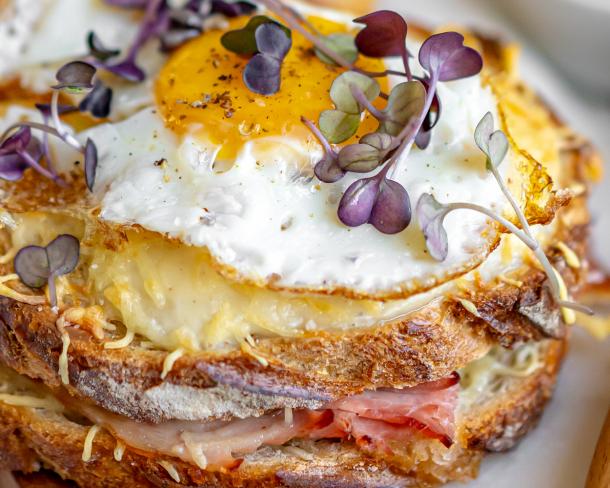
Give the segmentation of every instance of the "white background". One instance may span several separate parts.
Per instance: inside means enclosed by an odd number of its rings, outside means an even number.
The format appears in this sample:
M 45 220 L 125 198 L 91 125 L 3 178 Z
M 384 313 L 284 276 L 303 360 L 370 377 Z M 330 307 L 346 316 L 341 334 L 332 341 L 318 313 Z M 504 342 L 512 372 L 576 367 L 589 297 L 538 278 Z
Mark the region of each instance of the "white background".
M 562 369 L 556 393 L 537 428 L 512 452 L 490 456 L 484 461 L 479 478 L 468 484 L 468 488 L 577 488 L 583 486 L 598 436 L 610 403 L 610 339 L 600 344 L 581 330 L 576 328 L 569 355 Z M 519 24 L 515 25 L 497 8 L 504 0 L 381 0 L 378 6 L 395 10 L 414 20 L 431 24 L 457 23 L 475 27 L 510 40 L 519 40 L 524 46 L 520 74 L 549 101 L 564 120 L 594 142 L 610 163 L 610 96 L 605 100 L 600 96 L 594 96 L 583 87 L 569 84 L 563 77 L 529 41 L 529 37 Z M 591 205 L 595 221 L 593 232 L 597 256 L 610 270 L 610 213 L 610 175 L 608 175 L 594 193 Z M 607 62 L 610 57 L 610 45 L 607 45 L 607 59 L 599 62 Z M 610 78 L 607 90 L 610 94 Z M 529 0 L 536 3 L 543 0 Z M 562 0 L 555 0 L 557 6 Z M 577 29 L 587 26 L 573 26 Z

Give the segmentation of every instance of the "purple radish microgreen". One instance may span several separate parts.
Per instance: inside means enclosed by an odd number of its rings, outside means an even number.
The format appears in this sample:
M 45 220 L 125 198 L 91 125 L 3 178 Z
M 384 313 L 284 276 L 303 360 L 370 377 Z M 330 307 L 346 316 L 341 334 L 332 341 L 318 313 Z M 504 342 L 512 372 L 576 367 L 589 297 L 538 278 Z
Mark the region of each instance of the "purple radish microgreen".
M 25 170 L 30 167 L 37 171 L 44 176 L 57 181 L 58 177 L 47 169 L 40 165 L 40 161 L 43 155 L 43 149 L 41 143 L 31 135 L 31 131 L 29 127 L 20 127 L 18 130 L 8 137 L 0 144 L 0 178 L 9 181 L 16 181 L 22 178 Z
M 292 45 L 291 37 L 286 33 L 285 28 L 274 23 L 265 23 L 256 28 L 255 37 L 257 48 L 259 52 L 247 63 L 243 73 L 243 80 L 248 89 L 256 93 L 264 95 L 270 95 L 279 91 L 281 82 L 281 68 L 282 62 Z
M 334 183 L 343 177 L 345 173 L 338 164 L 338 155 L 329 142 L 322 133 L 311 120 L 301 117 L 301 120 L 315 136 L 323 147 L 324 153 L 322 159 L 315 164 L 314 169 L 314 173 L 319 180 L 328 183 Z
M 356 227 L 368 223 L 374 226 L 378 231 L 388 234 L 399 233 L 407 227 L 411 220 L 411 209 L 409 196 L 405 189 L 397 182 L 386 178 L 386 168 L 373 177 L 357 180 L 348 187 L 339 204 L 338 217 L 344 224 L 350 227 Z
M 14 270 L 24 284 L 32 288 L 41 288 L 47 284 L 51 306 L 56 310 L 57 304 L 57 298 L 55 281 L 57 277 L 71 273 L 78 265 L 80 253 L 80 244 L 77 238 L 68 234 L 64 234 L 57 237 L 45 247 L 32 245 L 22 248 L 16 255 L 14 259 Z
M 361 138 L 358 144 L 347 145 L 340 150 L 338 156 L 338 165 L 345 171 L 363 173 L 370 172 L 382 164 L 387 154 L 398 146 L 398 141 L 394 137 L 384 133 L 373 133 L 365 135 Z
M 108 71 L 131 82 L 142 82 L 146 77 L 145 72 L 137 65 L 136 60 L 138 54 L 141 48 L 145 45 L 147 41 L 167 30 L 169 23 L 169 17 L 165 0 L 151 0 L 145 3 L 146 9 L 143 20 L 135 39 L 123 60 L 113 64 L 104 64 L 103 67 Z
M 422 113 L 426 99 L 426 92 L 424 87 L 421 82 L 414 80 L 396 85 L 390 93 L 386 107 L 383 111 L 381 117 L 377 117 L 380 123 L 377 131 L 386 133 L 394 136 L 398 136 L 402 130 L 412 118 L 416 117 Z
M 565 294 L 565 288 L 558 273 L 552 265 L 539 243 L 534 237 L 528 222 L 521 209 L 510 193 L 497 169 L 507 154 L 509 145 L 506 137 L 502 131 L 494 131 L 493 120 L 491 113 L 487 113 L 478 125 L 475 131 L 475 141 L 487 158 L 486 166 L 493 175 L 516 213 L 523 228 L 521 229 L 507 219 L 491 210 L 476 204 L 462 202 L 443 204 L 437 201 L 432 194 L 424 193 L 420 198 L 416 207 L 416 214 L 425 239 L 426 245 L 431 257 L 439 261 L 444 261 L 448 255 L 448 237 L 443 225 L 445 219 L 448 214 L 456 210 L 468 210 L 481 213 L 499 224 L 522 241 L 533 253 L 543 268 L 548 279 L 553 296 L 558 305 L 564 309 L 577 310 L 586 313 L 592 313 L 587 307 L 567 301 Z M 564 314 L 564 318 L 569 314 Z
M 21 177 L 18 172 L 24 163 L 61 185 L 66 185 L 54 171 L 49 149 L 47 136 L 51 135 L 60 139 L 67 144 L 84 155 L 84 164 L 87 182 L 87 186 L 92 190 L 96 173 L 97 159 L 97 149 L 93 141 L 88 138 L 86 145 L 82 145 L 64 125 L 60 119 L 60 115 L 76 109 L 72 107 L 59 104 L 60 91 L 80 94 L 96 86 L 93 80 L 96 70 L 92 65 L 82 62 L 71 62 L 59 69 L 56 76 L 58 84 L 54 86 L 51 105 L 41 104 L 37 106 L 43 117 L 44 123 L 25 121 L 10 126 L 0 137 L 0 146 L 8 156 L 12 150 L 15 155 L 5 159 L 7 172 L 6 176 L 17 179 Z M 96 102 L 93 97 L 85 104 L 87 109 L 98 111 L 104 109 L 106 95 Z M 45 138 L 43 146 L 31 136 L 31 129 L 42 131 Z M 30 141 L 36 141 L 36 152 L 25 149 L 30 147 Z M 48 169 L 40 165 L 42 155 L 46 156 Z
M 107 48 L 103 43 L 99 37 L 94 31 L 90 31 L 87 37 L 87 43 L 89 50 L 89 54 L 98 60 L 103 62 L 107 60 L 120 54 L 120 50 Z
M 395 12 L 386 10 L 381 10 L 355 19 L 354 22 L 366 25 L 356 36 L 355 41 L 358 51 L 366 56 L 377 58 L 382 58 L 392 56 L 402 56 L 406 77 L 411 80 L 411 72 L 409 66 L 409 54 L 406 47 L 406 39 L 408 27 L 403 17 Z
M 488 112 L 480 121 L 475 130 L 475 141 L 480 150 L 486 155 L 486 167 L 493 175 L 496 181 L 515 212 L 523 230 L 532 239 L 532 233 L 528 222 L 515 199 L 499 173 L 498 168 L 508 152 L 509 148 L 509 143 L 505 134 L 500 130 L 494 131 L 494 122 L 492 113 Z
M 292 45 L 291 34 L 290 30 L 266 16 L 254 16 L 243 29 L 226 32 L 221 39 L 222 44 L 226 49 L 241 55 L 253 55 L 246 65 L 243 74 L 243 80 L 248 89 L 258 94 L 269 95 L 276 93 L 280 87 L 281 79 L 280 75 L 282 62 Z
M 433 35 L 424 42 L 419 52 L 419 61 L 421 65 L 428 73 L 432 80 L 444 82 L 456 80 L 469 77 L 478 74 L 482 68 L 482 59 L 479 53 L 475 50 L 469 47 L 464 46 L 464 37 L 460 34 L 456 32 L 447 32 Z
M 245 1 L 234 1 L 212 0 L 210 13 L 220 14 L 230 18 L 237 17 L 243 15 L 248 15 L 254 12 L 257 7 L 252 3 Z M 205 0 L 199 0 L 191 3 L 199 4 L 198 10 L 200 11 L 209 3 Z
M 73 61 L 64 65 L 57 71 L 56 76 L 57 84 L 51 87 L 56 90 L 64 90 L 70 93 L 74 93 L 78 94 L 93 88 L 93 79 L 96 73 L 96 69 L 92 64 L 82 61 Z
M 329 49 L 331 49 L 349 63 L 355 63 L 358 57 L 358 51 L 353 35 L 342 33 L 323 36 L 322 41 Z M 317 57 L 326 64 L 333 65 L 338 65 L 335 61 L 322 52 L 317 46 L 314 51 Z
M 368 106 L 370 101 L 374 100 L 379 96 L 380 88 L 376 80 L 369 77 L 353 71 L 347 71 L 338 76 L 333 82 L 330 89 L 330 97 L 336 108 L 332 110 L 325 110 L 320 115 L 319 124 L 322 134 L 332 143 L 338 143 L 343 142 L 355 134 L 360 124 L 360 114 Z
M 240 29 L 229 31 L 222 35 L 221 40 L 221 44 L 228 50 L 237 54 L 247 56 L 256 54 L 259 50 L 255 34 L 259 26 L 268 23 L 273 23 L 283 28 L 287 36 L 291 37 L 290 30 L 268 17 L 263 15 L 258 15 L 251 18 L 246 25 L 246 26 Z
M 88 112 L 96 118 L 106 118 L 110 113 L 113 94 L 112 89 L 104 85 L 100 80 L 96 80 L 93 88 L 81 102 L 78 107 L 81 112 Z

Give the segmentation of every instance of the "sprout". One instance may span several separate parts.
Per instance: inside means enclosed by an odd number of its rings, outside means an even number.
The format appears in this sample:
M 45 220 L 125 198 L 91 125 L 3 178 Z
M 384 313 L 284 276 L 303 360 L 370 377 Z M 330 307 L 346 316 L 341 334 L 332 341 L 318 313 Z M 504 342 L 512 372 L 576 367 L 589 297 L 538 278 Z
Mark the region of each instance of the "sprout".
M 451 212 L 457 210 L 469 210 L 478 212 L 497 222 L 521 240 L 534 254 L 542 266 L 548 278 L 554 299 L 559 306 L 568 309 L 573 309 L 586 313 L 593 313 L 586 307 L 567 301 L 565 286 L 537 240 L 533 236 L 527 219 L 509 191 L 497 169 L 505 157 L 508 151 L 508 141 L 503 131 L 494 131 L 493 118 L 492 113 L 487 113 L 479 123 L 475 131 L 475 142 L 487 157 L 487 169 L 492 172 L 498 184 L 510 202 L 523 228 L 521 229 L 505 218 L 486 208 L 475 204 L 463 202 L 446 204 L 441 204 L 430 194 L 424 194 L 420 197 L 416 209 L 417 217 L 424 236 L 427 248 L 433 258 L 439 261 L 445 260 L 448 255 L 448 237 L 443 225 L 445 217 Z
M 23 283 L 33 288 L 41 288 L 48 284 L 51 305 L 55 308 L 57 304 L 55 281 L 56 277 L 71 273 L 78 264 L 80 252 L 80 244 L 77 238 L 68 234 L 64 234 L 57 237 L 45 247 L 32 245 L 22 248 L 14 258 L 14 267 L 15 271 Z

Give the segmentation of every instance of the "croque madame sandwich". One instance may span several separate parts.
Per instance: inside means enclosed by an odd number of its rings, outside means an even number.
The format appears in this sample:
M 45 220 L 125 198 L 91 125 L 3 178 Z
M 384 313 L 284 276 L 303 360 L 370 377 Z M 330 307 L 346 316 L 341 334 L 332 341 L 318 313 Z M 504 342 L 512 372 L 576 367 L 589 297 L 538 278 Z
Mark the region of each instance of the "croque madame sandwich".
M 589 143 L 569 130 L 516 75 L 516 49 L 468 32 L 428 31 L 387 10 L 358 17 L 300 3 L 136 0 L 20 1 L 1 2 L 0 176 L 1 180 L 0 375 L 0 480 L 3 486 L 198 486 L 375 487 L 426 486 L 475 477 L 484 452 L 509 449 L 534 426 L 552 392 L 575 311 L 588 312 L 574 299 L 586 276 L 587 192 L 598 173 L 598 160 Z

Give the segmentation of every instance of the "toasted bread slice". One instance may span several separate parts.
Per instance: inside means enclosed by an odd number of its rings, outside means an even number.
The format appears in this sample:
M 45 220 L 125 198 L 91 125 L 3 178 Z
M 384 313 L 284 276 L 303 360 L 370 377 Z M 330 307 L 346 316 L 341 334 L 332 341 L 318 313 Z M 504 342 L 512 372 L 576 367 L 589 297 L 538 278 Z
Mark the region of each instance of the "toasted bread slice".
M 351 487 L 420 486 L 434 485 L 452 480 L 464 480 L 475 476 L 484 451 L 501 451 L 511 447 L 534 426 L 552 392 L 565 347 L 565 342 L 546 340 L 539 346 L 538 367 L 528 375 L 498 377 L 468 398 L 461 401 L 458 413 L 458 439 L 449 450 L 435 440 L 419 438 L 409 450 L 408 455 L 398 459 L 368 456 L 350 442 L 302 441 L 278 448 L 266 447 L 247 457 L 237 469 L 214 472 L 204 471 L 175 459 L 157 457 L 152 453 L 135 452 L 128 447 L 119 463 L 113 459 L 116 440 L 107 431 L 100 431 L 94 439 L 90 462 L 81 461 L 84 443 L 90 424 L 67 411 L 62 414 L 49 410 L 11 406 L 0 402 L 0 428 L 5 441 L 0 456 L 0 468 L 29 473 L 43 466 L 86 487 L 151 486 L 287 486 Z M 173 480 L 167 469 L 181 482 Z
M 484 355 L 494 343 L 509 346 L 518 342 L 566 335 L 560 312 L 548 295 L 545 276 L 534 263 L 526 261 L 512 271 L 508 282 L 499 278 L 488 282 L 474 278 L 457 294 L 444 294 L 407 315 L 371 327 L 321 331 L 306 331 L 299 336 L 255 335 L 253 345 L 229 350 L 208 350 L 187 353 L 180 357 L 164 380 L 162 374 L 169 351 L 146 349 L 139 338 L 123 349 L 108 350 L 79 323 L 80 329 L 68 327 L 67 365 L 71 393 L 93 399 L 100 406 L 135 419 L 157 422 L 172 418 L 194 420 L 236 415 L 245 417 L 283 406 L 314 408 L 327 401 L 367 389 L 413 385 L 438 379 Z M 524 148 L 520 153 L 532 177 L 543 171 L 542 183 L 529 181 L 536 191 L 553 194 L 548 208 L 534 210 L 535 202 L 524 202 L 531 222 L 544 223 L 558 213 L 544 249 L 574 294 L 586 275 L 586 238 L 589 216 L 586 207 L 586 187 L 595 171 L 597 157 L 588 142 L 579 139 L 557 120 L 541 101 L 512 75 L 512 51 L 494 41 L 469 35 L 468 42 L 480 48 L 484 55 L 487 81 L 496 94 L 508 135 Z M 54 386 L 60 386 L 60 357 L 65 340 L 56 326 L 57 316 L 46 305 L 27 305 L 5 297 L 0 298 L 0 353 L 2 360 L 20 372 Z M 77 190 L 64 191 L 28 173 L 22 181 L 4 187 L 2 207 L 13 214 L 48 211 L 61 214 L 67 208 L 81 206 Z M 543 149 L 521 139 L 522 133 L 551 133 L 561 155 L 554 181 L 544 171 Z M 569 267 L 563 254 L 552 246 L 563 241 L 580 259 L 582 267 Z M 513 131 L 513 120 L 521 121 L 520 130 Z M 464 303 L 469 303 L 477 312 L 466 310 Z M 194 400 L 176 403 L 176 397 Z M 564 188 L 572 188 L 566 192 L 555 191 Z M 122 328 L 114 339 L 121 338 Z

